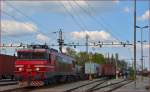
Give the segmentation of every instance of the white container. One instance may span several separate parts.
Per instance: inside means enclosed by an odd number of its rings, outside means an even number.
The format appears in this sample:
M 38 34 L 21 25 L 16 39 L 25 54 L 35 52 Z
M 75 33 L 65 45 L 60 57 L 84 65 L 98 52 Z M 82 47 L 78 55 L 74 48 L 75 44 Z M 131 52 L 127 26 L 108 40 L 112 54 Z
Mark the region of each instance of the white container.
M 99 71 L 99 64 L 91 62 L 92 63 L 89 62 L 87 63 L 85 63 L 85 74 L 97 74 Z

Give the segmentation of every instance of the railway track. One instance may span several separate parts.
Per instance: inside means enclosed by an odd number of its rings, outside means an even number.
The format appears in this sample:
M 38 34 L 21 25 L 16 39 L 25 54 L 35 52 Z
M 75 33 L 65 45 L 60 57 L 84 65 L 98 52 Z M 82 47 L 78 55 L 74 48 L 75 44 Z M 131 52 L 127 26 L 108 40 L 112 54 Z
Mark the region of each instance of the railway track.
M 6 90 L 0 91 L 1 92 L 29 92 L 35 90 L 41 89 L 54 88 L 52 87 L 63 85 L 69 83 L 73 83 L 71 82 L 64 82 L 66 83 L 61 83 L 57 84 L 59 83 L 53 83 L 51 86 L 51 84 L 46 86 L 34 87 L 35 86 L 29 87 L 18 87 L 20 86 L 13 88 L 11 88 Z M 6 86 L 7 86 L 7 85 L 6 84 Z
M 81 85 L 78 86 L 67 90 L 63 92 L 82 92 L 80 91 L 85 92 L 102 92 L 100 91 L 105 92 L 111 92 L 127 84 L 133 82 L 131 81 L 123 80 L 116 82 L 108 84 L 107 83 L 108 82 L 110 81 L 107 79 L 103 80 L 99 80 L 91 82 Z M 85 86 L 89 86 L 87 85 L 91 85 L 93 86 L 87 87 Z M 86 87 L 86 89 L 84 90 L 83 86 L 84 87 Z M 106 83 L 105 85 L 102 84 Z
M 0 83 L 0 86 L 4 86 L 11 85 L 16 85 L 18 83 L 16 82 L 12 82 L 8 83 Z
M 37 87 L 20 87 L 22 88 L 8 89 L 10 90 L 0 91 L 1 92 L 29 92 L 33 90 L 37 89 Z
M 97 87 L 99 86 L 95 87 L 92 88 L 87 90 L 87 92 L 96 92 L 94 91 L 98 92 L 100 91 L 107 92 L 111 92 L 117 89 L 119 89 L 119 88 L 132 82 L 132 81 L 123 80 L 121 81 L 112 83 L 101 86 Z
M 92 87 L 95 87 L 102 84 L 107 81 L 109 80 L 106 78 L 104 79 L 102 79 L 94 81 L 80 85 L 70 89 L 63 91 L 64 92 L 72 92 L 77 90 L 83 88 L 81 87 L 85 87 L 91 85 L 95 85 Z M 78 92 L 79 91 L 77 91 L 77 92 Z
M 68 89 L 64 91 L 60 91 L 62 92 L 111 92 L 117 89 L 118 89 L 123 86 L 127 84 L 133 82 L 131 81 L 123 80 L 119 81 L 121 80 L 118 81 L 117 79 L 117 82 L 114 82 L 113 80 L 104 79 L 101 79 L 93 81 L 87 83 L 81 84 L 78 85 L 78 86 Z M 20 87 L 12 89 L 9 89 L 4 91 L 0 91 L 1 92 L 30 92 L 34 91 L 33 92 L 37 90 L 38 91 L 40 89 L 45 89 L 49 88 L 47 89 L 62 85 L 64 84 L 61 84 L 57 85 L 59 84 L 54 84 L 54 85 L 39 87 L 24 87 L 20 88 Z M 109 83 L 110 81 L 113 81 L 113 82 L 114 83 Z M 84 89 L 85 87 L 85 90 L 84 91 L 81 89 Z M 40 91 L 43 92 L 45 91 Z M 55 92 L 55 90 L 53 91 Z
M 2 82 L 7 82 L 14 81 L 16 80 L 7 79 L 5 80 L 0 80 L 0 84 Z
M 13 80 L 0 80 L 0 86 L 4 86 L 11 85 L 16 85 L 17 83 L 17 81 Z
M 105 91 L 107 92 L 111 92 L 116 90 L 120 88 L 125 85 L 129 84 L 130 83 L 134 81 L 129 81 L 127 82 L 126 82 L 122 84 L 117 85 L 109 90 Z

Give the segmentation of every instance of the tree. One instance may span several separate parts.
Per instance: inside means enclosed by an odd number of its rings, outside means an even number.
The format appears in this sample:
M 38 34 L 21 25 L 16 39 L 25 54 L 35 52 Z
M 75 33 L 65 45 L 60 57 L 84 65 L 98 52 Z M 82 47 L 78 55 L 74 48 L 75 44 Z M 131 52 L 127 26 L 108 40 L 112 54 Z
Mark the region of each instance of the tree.
M 69 47 L 67 47 L 66 50 L 66 54 L 70 56 L 75 57 L 77 53 L 75 50 Z
M 102 54 L 96 53 L 92 55 L 92 61 L 99 64 L 104 64 L 105 62 L 104 56 Z
M 89 62 L 89 54 L 88 54 L 85 52 L 80 52 L 78 53 L 79 61 L 78 59 L 79 64 L 83 65 L 85 62 Z
M 118 61 L 119 59 L 119 54 L 117 52 L 115 55 L 115 60 Z
M 66 50 L 66 54 L 73 57 L 75 59 L 75 63 L 81 65 L 85 64 L 85 63 L 90 61 L 93 62 L 100 64 L 104 64 L 105 63 L 105 59 L 103 55 L 99 53 L 94 53 L 94 54 L 90 52 L 91 53 L 83 52 L 79 52 L 77 53 L 74 49 L 67 47 Z
M 109 63 L 114 64 L 115 64 L 115 61 L 113 53 L 111 57 L 111 62 Z

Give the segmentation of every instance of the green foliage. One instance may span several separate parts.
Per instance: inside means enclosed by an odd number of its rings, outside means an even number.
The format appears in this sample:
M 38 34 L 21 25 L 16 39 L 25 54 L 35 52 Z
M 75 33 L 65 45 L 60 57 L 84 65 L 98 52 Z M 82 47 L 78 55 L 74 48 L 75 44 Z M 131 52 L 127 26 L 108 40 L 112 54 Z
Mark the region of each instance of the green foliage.
M 89 54 L 88 54 L 85 52 L 80 52 L 77 54 L 78 58 L 78 64 L 82 65 L 86 62 L 89 62 Z
M 104 56 L 102 54 L 96 53 L 91 55 L 93 56 L 92 57 L 91 61 L 92 61 L 99 64 L 104 64 L 105 62 Z
M 133 80 L 134 78 L 134 70 L 131 66 L 129 69 L 129 79 Z
M 66 49 L 66 54 L 70 56 L 75 57 L 76 55 L 76 51 L 75 50 L 68 47 Z
M 111 57 L 111 60 L 112 64 L 116 65 L 117 62 L 117 67 L 121 69 L 126 69 L 127 67 L 127 62 L 124 60 L 119 60 L 119 54 L 117 52 L 115 55 L 115 58 L 113 54 Z
M 123 69 L 127 68 L 127 62 L 123 60 L 118 60 L 117 64 L 118 62 L 118 68 L 119 66 L 122 70 Z
M 74 63 L 81 65 L 82 65 L 86 62 L 87 62 L 91 61 L 96 63 L 101 64 L 105 63 L 105 60 L 103 55 L 98 53 L 94 53 L 93 55 L 93 53 L 79 52 L 77 53 L 75 50 L 68 47 L 66 50 L 67 50 L 66 53 L 68 55 L 73 57 L 74 59 L 75 57 L 76 62 Z
M 113 53 L 110 59 L 106 58 L 104 58 L 104 56 L 102 54 L 98 53 L 90 53 L 92 52 L 88 53 L 84 52 L 79 52 L 77 53 L 74 49 L 67 47 L 66 52 L 67 55 L 71 56 L 76 60 L 75 63 L 81 65 L 82 65 L 86 62 L 87 62 L 91 61 L 99 64 L 103 64 L 107 62 L 106 61 L 112 64 L 116 65 L 116 61 L 117 63 L 118 68 L 123 69 L 123 68 L 127 68 L 127 63 L 123 60 L 119 60 L 119 56 L 117 52 L 114 57 Z

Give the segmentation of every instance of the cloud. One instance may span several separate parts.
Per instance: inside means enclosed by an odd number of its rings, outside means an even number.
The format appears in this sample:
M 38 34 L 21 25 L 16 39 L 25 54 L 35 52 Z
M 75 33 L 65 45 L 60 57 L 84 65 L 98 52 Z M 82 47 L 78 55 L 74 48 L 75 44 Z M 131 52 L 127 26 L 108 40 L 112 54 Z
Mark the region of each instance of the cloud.
M 32 23 L 28 22 L 22 22 L 10 20 L 2 20 L 1 22 L 2 26 L 1 30 L 2 28 L 2 35 L 13 36 L 13 37 L 18 36 L 22 36 L 30 34 L 36 33 L 38 29 L 36 25 Z
M 117 4 L 121 1 L 118 0 L 113 0 L 111 1 Z
M 47 36 L 40 33 L 36 35 L 36 39 L 41 42 L 45 42 L 44 43 L 46 42 L 47 44 L 50 40 L 48 36 L 47 38 Z
M 65 7 L 67 10 L 72 11 L 76 10 L 78 12 L 83 12 L 81 8 L 81 7 L 85 9 L 88 9 L 90 4 L 90 7 L 92 7 L 96 10 L 100 10 L 104 12 L 105 8 L 106 10 L 108 9 L 112 9 L 112 7 L 114 7 L 119 1 L 120 0 L 106 1 L 61 1 L 57 0 L 59 1 L 37 1 L 39 2 L 31 1 L 3 1 L 2 4 L 2 10 L 5 11 L 6 11 L 10 13 L 15 13 L 13 12 L 17 13 L 16 10 L 13 9 L 12 6 L 18 9 L 19 9 L 24 12 L 28 12 L 26 13 L 28 14 L 32 13 L 31 14 L 35 13 L 44 12 L 48 13 L 49 12 L 56 12 L 63 13 L 67 11 L 63 8 Z
M 125 7 L 123 10 L 124 12 L 129 13 L 130 11 L 129 7 Z
M 89 37 L 89 39 L 97 41 L 110 41 L 114 40 L 112 36 L 111 38 L 111 35 L 108 33 L 104 31 L 79 31 L 81 32 L 76 31 L 75 32 L 71 32 L 71 37 L 73 37 L 75 39 L 79 40 L 80 39 L 84 39 L 87 33 Z
M 150 12 L 148 9 L 142 16 L 138 17 L 138 20 L 143 21 L 150 19 L 150 14 L 149 16 Z
M 37 1 L 39 2 L 33 1 L 12 1 L 14 2 L 8 1 L 3 1 L 2 4 L 2 10 L 9 12 L 15 12 L 13 11 L 17 12 L 12 8 L 14 7 L 21 10 L 25 12 L 31 13 L 42 12 L 66 12 L 64 8 L 65 7 L 66 9 L 71 11 L 73 6 L 75 8 L 78 10 L 81 10 L 79 9 L 81 8 L 77 7 L 76 3 L 77 4 L 82 7 L 86 7 L 85 6 L 87 7 L 86 1 Z
M 85 2 L 87 1 L 59 1 L 61 2 L 62 2 L 62 3 L 66 8 L 71 11 L 72 9 L 72 7 L 76 9 L 80 9 L 80 7 L 78 7 L 78 5 L 82 7 L 88 7 L 87 3 Z M 58 2 L 58 3 L 59 3 L 60 2 Z M 60 3 L 60 4 L 61 4 L 61 3 Z

